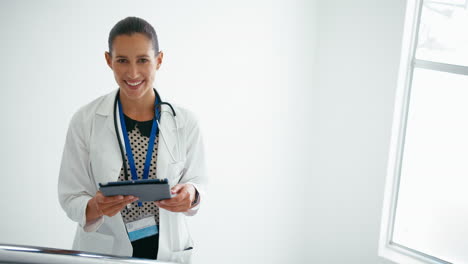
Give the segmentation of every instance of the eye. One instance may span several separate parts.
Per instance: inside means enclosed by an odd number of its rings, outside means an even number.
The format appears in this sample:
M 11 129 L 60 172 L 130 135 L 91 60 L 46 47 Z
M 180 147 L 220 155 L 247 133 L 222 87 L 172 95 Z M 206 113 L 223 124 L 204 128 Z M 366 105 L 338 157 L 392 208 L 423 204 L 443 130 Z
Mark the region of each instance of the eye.
M 126 59 L 117 59 L 117 62 L 120 63 L 125 63 L 126 61 Z
M 148 59 L 142 58 L 141 59 L 140 58 L 138 62 L 143 63 L 149 62 L 148 61 Z

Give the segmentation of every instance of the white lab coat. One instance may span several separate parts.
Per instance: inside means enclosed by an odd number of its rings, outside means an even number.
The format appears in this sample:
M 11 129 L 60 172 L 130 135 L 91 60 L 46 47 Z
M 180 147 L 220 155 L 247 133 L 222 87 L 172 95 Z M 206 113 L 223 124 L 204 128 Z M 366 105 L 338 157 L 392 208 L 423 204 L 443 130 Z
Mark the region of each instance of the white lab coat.
M 133 249 L 128 237 L 121 214 L 119 213 L 112 217 L 105 216 L 92 223 L 86 223 L 86 217 L 85 212 L 88 200 L 92 198 L 98 190 L 99 184 L 117 180 L 123 163 L 114 126 L 114 100 L 118 89 L 93 101 L 80 109 L 73 117 L 69 126 L 63 153 L 58 185 L 58 193 L 60 204 L 70 219 L 78 223 L 72 249 L 76 250 L 124 256 L 132 256 Z M 169 106 L 161 105 L 160 136 L 162 131 L 168 147 L 160 137 L 157 159 L 157 178 L 168 178 L 171 187 L 178 183 L 189 183 L 194 185 L 200 194 L 200 198 L 204 199 L 206 181 L 203 144 L 201 134 L 195 118 L 190 112 L 182 108 L 174 106 L 179 129 L 179 135 L 181 154 L 177 150 L 177 136 L 176 129 Z M 198 210 L 199 205 L 185 213 L 174 213 L 160 208 L 159 245 L 158 260 L 189 263 L 194 245 L 190 235 L 186 221 L 186 216 L 194 215 Z M 181 162 L 173 162 L 168 151 L 167 146 L 175 156 L 181 155 Z

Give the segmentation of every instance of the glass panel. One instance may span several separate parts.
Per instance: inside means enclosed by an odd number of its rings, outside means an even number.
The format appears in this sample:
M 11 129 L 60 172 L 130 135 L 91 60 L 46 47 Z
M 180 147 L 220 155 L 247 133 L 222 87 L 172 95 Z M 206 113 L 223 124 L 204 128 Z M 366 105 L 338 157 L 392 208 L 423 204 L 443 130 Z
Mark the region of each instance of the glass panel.
M 393 238 L 394 242 L 444 260 L 455 263 L 468 263 L 468 83 L 468 76 L 458 75 L 421 69 L 415 69 L 408 116 L 400 183 Z
M 445 1 L 440 0 L 436 1 L 424 1 L 422 10 L 416 54 L 416 58 L 426 60 L 459 65 L 468 65 L 468 12 L 466 0 L 460 1 Z

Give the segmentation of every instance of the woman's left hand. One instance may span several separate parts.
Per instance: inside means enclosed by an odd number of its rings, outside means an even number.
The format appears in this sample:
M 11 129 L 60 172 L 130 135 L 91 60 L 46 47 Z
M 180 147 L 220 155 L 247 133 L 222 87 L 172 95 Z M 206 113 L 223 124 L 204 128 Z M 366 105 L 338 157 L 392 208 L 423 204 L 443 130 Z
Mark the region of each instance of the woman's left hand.
M 192 207 L 192 203 L 195 199 L 196 191 L 195 187 L 191 184 L 178 184 L 171 188 L 171 194 L 176 194 L 176 196 L 170 199 L 163 200 L 154 202 L 160 208 L 166 209 L 166 210 L 174 212 L 186 212 Z

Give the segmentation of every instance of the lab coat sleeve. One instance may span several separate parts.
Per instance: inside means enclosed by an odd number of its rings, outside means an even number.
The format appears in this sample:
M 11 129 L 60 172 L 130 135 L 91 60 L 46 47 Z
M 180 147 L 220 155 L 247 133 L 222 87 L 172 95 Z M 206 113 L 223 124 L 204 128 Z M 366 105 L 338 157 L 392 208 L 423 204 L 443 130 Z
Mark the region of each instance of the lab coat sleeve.
M 198 212 L 202 200 L 206 200 L 206 190 L 207 180 L 205 158 L 203 140 L 199 124 L 195 116 L 191 112 L 187 111 L 187 115 L 185 127 L 186 129 L 186 143 L 187 141 L 186 157 L 185 172 L 181 183 L 192 184 L 196 188 L 199 193 L 199 203 L 184 214 L 188 216 L 193 216 Z
M 91 178 L 89 153 L 90 121 L 85 120 L 82 112 L 78 111 L 73 117 L 70 123 L 67 134 L 60 168 L 58 186 L 58 197 L 61 206 L 69 218 L 77 223 L 83 228 L 85 232 L 89 232 L 96 231 L 105 219 L 102 217 L 92 222 L 86 222 L 86 210 L 88 201 L 94 196 L 96 187 L 94 186 Z

